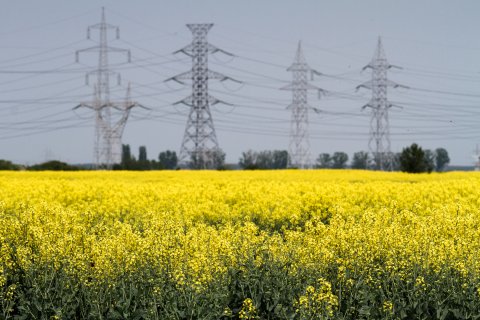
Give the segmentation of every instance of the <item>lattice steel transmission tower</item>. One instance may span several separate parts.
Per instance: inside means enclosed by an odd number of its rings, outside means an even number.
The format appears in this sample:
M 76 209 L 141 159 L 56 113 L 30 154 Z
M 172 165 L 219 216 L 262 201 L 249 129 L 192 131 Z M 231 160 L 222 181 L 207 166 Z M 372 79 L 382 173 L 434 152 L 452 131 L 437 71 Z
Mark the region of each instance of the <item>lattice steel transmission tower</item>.
M 107 136 L 110 137 L 112 144 L 112 153 L 113 163 L 120 163 L 122 154 L 122 136 L 128 119 L 132 108 L 137 107 L 148 109 L 142 105 L 136 102 L 132 101 L 131 96 L 131 85 L 129 82 L 127 89 L 126 96 L 124 101 L 114 105 L 114 107 L 118 112 L 118 117 L 111 122 L 111 125 L 107 131 L 108 132 Z
M 372 90 L 372 97 L 369 103 L 362 107 L 362 110 L 366 108 L 371 108 L 371 113 L 370 128 L 369 149 L 373 156 L 374 164 L 376 170 L 385 170 L 389 171 L 393 169 L 393 157 L 391 151 L 389 117 L 389 109 L 395 106 L 387 100 L 387 87 L 395 87 L 393 88 L 401 87 L 408 88 L 387 79 L 387 70 L 393 67 L 399 68 L 388 63 L 386 57 L 383 47 L 381 37 L 378 37 L 377 46 L 372 61 L 362 69 L 364 70 L 368 68 L 372 69 L 372 79 L 369 81 L 358 86 L 357 90 L 362 87 Z
M 90 34 L 92 29 L 99 30 L 99 41 L 98 45 L 88 48 L 76 51 L 76 61 L 79 62 L 79 55 L 83 52 L 98 52 L 98 66 L 96 70 L 87 73 L 86 78 L 87 85 L 91 75 L 96 75 L 96 83 L 94 86 L 94 97 L 92 102 L 88 103 L 82 103 L 75 108 L 85 107 L 91 109 L 95 112 L 95 130 L 94 157 L 95 167 L 98 168 L 104 167 L 110 170 L 115 163 L 120 163 L 121 159 L 121 137 L 129 115 L 131 108 L 141 105 L 134 102 L 130 101 L 130 84 L 127 90 L 127 99 L 123 102 L 110 101 L 110 77 L 114 75 L 118 76 L 119 83 L 119 75 L 109 69 L 108 56 L 110 52 L 124 53 L 127 54 L 128 62 L 131 62 L 130 51 L 127 49 L 116 48 L 108 45 L 108 30 L 112 29 L 116 29 L 116 39 L 119 39 L 119 28 L 106 23 L 105 10 L 102 6 L 101 22 L 88 27 L 87 32 L 87 39 L 90 39 Z
M 478 144 L 477 144 L 476 148 L 472 156 L 475 162 L 474 163 L 474 170 L 476 171 L 480 171 L 480 149 Z
M 294 61 L 292 65 L 286 70 L 292 72 L 292 83 L 282 88 L 282 90 L 292 90 L 292 103 L 287 107 L 292 110 L 289 150 L 289 167 L 293 167 L 303 169 L 311 168 L 312 164 L 311 160 L 309 136 L 309 129 L 308 110 L 311 109 L 318 113 L 319 110 L 308 105 L 307 99 L 308 97 L 308 90 L 313 89 L 318 90 L 319 96 L 326 91 L 309 84 L 309 74 L 312 80 L 314 75 L 321 75 L 319 72 L 311 68 L 306 62 L 302 49 L 301 42 L 299 42 Z
M 188 118 L 179 155 L 179 162 L 183 165 L 190 163 L 191 167 L 198 169 L 203 169 L 214 168 L 216 165 L 216 159 L 221 151 L 219 147 L 212 116 L 210 106 L 222 102 L 208 94 L 208 83 L 210 79 L 216 79 L 221 81 L 230 80 L 236 81 L 231 78 L 214 71 L 208 69 L 208 55 L 219 51 L 231 56 L 231 54 L 220 49 L 208 43 L 207 38 L 207 34 L 214 24 L 186 24 L 193 36 L 192 43 L 174 53 L 184 53 L 192 58 L 192 69 L 188 71 L 168 79 L 166 81 L 173 80 L 178 82 L 184 84 L 183 80 L 191 80 L 192 86 L 192 94 L 186 98 L 174 104 L 178 104 L 182 103 L 190 107 Z

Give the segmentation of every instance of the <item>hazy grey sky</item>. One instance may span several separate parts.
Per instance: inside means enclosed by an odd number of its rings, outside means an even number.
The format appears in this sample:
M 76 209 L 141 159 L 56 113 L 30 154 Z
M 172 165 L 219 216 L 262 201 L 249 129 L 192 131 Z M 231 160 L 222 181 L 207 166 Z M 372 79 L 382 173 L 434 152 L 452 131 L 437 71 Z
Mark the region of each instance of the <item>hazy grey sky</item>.
M 99 22 L 102 5 L 106 8 L 107 22 L 120 27 L 121 39 L 113 41 L 113 33 L 110 45 L 132 50 L 132 63 L 126 64 L 123 56 L 114 54 L 109 57 L 113 70 L 122 74 L 121 86 L 112 81 L 112 98 L 124 99 L 127 83 L 131 82 L 133 98 L 152 110 L 134 109 L 122 139 L 136 151 L 140 145 L 146 145 L 149 158 L 156 158 L 159 152 L 168 149 L 179 151 L 187 116 L 187 107 L 171 105 L 189 94 L 190 88 L 162 81 L 191 68 L 189 58 L 171 53 L 191 42 L 191 34 L 184 24 L 210 22 L 215 24 L 209 34 L 210 43 L 234 54 L 235 58 L 219 55 L 210 58 L 210 68 L 240 80 L 243 84 L 210 82 L 211 94 L 234 105 L 212 107 L 219 144 L 226 153 L 228 162 L 237 162 L 243 150 L 289 149 L 290 111 L 285 108 L 291 101 L 290 92 L 278 90 L 291 80 L 291 74 L 285 70 L 292 62 L 298 41 L 302 40 L 305 56 L 310 66 L 326 75 L 314 78 L 314 84 L 330 92 L 319 100 L 313 91 L 308 103 L 324 112 L 318 114 L 310 113 L 311 151 L 315 158 L 321 152 L 346 151 L 351 157 L 354 152 L 368 149 L 369 113 L 360 108 L 369 101 L 371 93 L 366 90 L 355 91 L 356 86 L 370 79 L 370 72 L 360 70 L 372 59 L 378 35 L 381 35 L 389 62 L 404 68 L 389 72 L 389 78 L 411 89 L 389 89 L 389 100 L 404 108 L 391 110 L 390 117 L 392 151 L 398 151 L 415 141 L 425 148 L 445 147 L 449 151 L 452 164 L 469 165 L 473 163 L 472 154 L 480 138 L 480 1 L 407 0 L 403 1 L 374 0 L 328 1 L 312 0 L 168 1 L 150 0 L 128 1 L 85 0 L 79 1 L 52 0 L 32 1 L 4 1 L 0 16 L 0 158 L 31 164 L 54 158 L 73 163 L 91 162 L 93 158 L 94 122 L 90 110 L 71 111 L 74 106 L 91 99 L 94 88 L 85 84 L 85 73 L 95 69 L 98 58 L 93 54 L 83 54 L 79 63 L 75 63 L 75 51 L 95 45 L 96 34 L 92 33 L 92 40 L 86 40 L 86 27 Z

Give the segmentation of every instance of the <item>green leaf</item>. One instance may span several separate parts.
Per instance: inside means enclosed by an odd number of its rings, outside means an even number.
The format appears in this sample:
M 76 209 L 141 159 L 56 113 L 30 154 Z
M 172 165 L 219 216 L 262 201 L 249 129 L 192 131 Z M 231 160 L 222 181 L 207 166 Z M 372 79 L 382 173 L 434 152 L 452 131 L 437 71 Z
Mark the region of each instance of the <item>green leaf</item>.
M 444 320 L 447 316 L 449 312 L 449 310 L 447 309 L 437 309 L 437 318 L 440 320 Z

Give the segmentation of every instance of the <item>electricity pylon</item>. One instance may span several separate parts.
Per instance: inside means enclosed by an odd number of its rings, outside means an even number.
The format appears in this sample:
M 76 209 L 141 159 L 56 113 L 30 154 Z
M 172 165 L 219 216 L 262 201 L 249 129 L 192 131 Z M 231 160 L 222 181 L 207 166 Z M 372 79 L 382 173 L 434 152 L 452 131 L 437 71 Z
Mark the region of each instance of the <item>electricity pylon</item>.
M 127 90 L 127 100 L 124 102 L 114 102 L 110 100 L 110 76 L 117 74 L 109 69 L 108 56 L 110 52 L 126 53 L 128 58 L 128 63 L 132 60 L 128 49 L 115 48 L 108 45 L 108 38 L 107 31 L 110 29 L 116 29 L 116 39 L 119 39 L 119 28 L 106 23 L 105 10 L 102 6 L 101 22 L 88 27 L 87 32 L 87 39 L 90 39 L 90 34 L 92 29 L 99 30 L 99 44 L 92 47 L 76 51 L 76 60 L 78 63 L 80 53 L 85 52 L 98 52 L 98 68 L 86 74 L 86 81 L 88 85 L 90 75 L 96 75 L 96 83 L 94 86 L 94 98 L 92 102 L 88 103 L 82 103 L 75 108 L 85 107 L 91 109 L 95 112 L 95 129 L 94 160 L 96 168 L 104 167 L 110 170 L 115 163 L 120 163 L 121 159 L 121 137 L 131 109 L 135 106 L 140 106 L 139 104 L 130 101 L 130 83 Z
M 128 86 L 125 100 L 114 107 L 117 111 L 120 111 L 120 115 L 111 125 L 108 131 L 108 136 L 111 137 L 112 145 L 112 155 L 115 163 L 120 163 L 122 154 L 122 136 L 128 119 L 132 108 L 139 107 L 149 109 L 138 103 L 131 100 L 131 86 L 129 82 Z
M 393 67 L 401 69 L 401 68 L 388 63 L 386 57 L 383 47 L 381 37 L 378 37 L 377 46 L 372 61 L 362 69 L 364 70 L 368 68 L 372 69 L 372 79 L 369 81 L 358 86 L 357 90 L 362 87 L 372 90 L 372 97 L 369 103 L 362 107 L 362 109 L 371 108 L 369 147 L 370 151 L 373 155 L 374 165 L 376 170 L 382 170 L 391 171 L 393 168 L 393 159 L 391 151 L 389 118 L 388 114 L 389 108 L 396 106 L 389 102 L 387 98 L 387 88 L 407 87 L 396 83 L 387 79 L 387 70 Z
M 186 98 L 174 104 L 186 104 L 190 109 L 182 143 L 179 155 L 179 162 L 184 165 L 190 163 L 193 168 L 200 169 L 214 168 L 216 164 L 216 159 L 221 151 L 219 147 L 212 116 L 210 106 L 218 103 L 223 102 L 208 94 L 208 83 L 209 79 L 216 79 L 222 81 L 233 79 L 217 72 L 208 69 L 208 55 L 219 51 L 231 56 L 231 54 L 220 49 L 208 43 L 207 38 L 207 34 L 214 24 L 186 24 L 193 36 L 192 43 L 174 53 L 184 53 L 192 58 L 192 69 L 188 71 L 168 79 L 166 81 L 172 80 L 184 84 L 183 80 L 191 80 L 192 86 L 192 94 Z
M 289 150 L 289 167 L 293 167 L 302 169 L 306 169 L 312 166 L 310 149 L 309 134 L 309 129 L 308 110 L 311 109 L 318 113 L 319 110 L 308 105 L 307 99 L 308 97 L 308 90 L 313 89 L 318 90 L 319 96 L 326 91 L 309 84 L 309 73 L 312 80 L 314 75 L 321 75 L 319 72 L 311 68 L 306 62 L 302 49 L 301 42 L 299 42 L 294 61 L 292 65 L 286 70 L 292 72 L 292 83 L 282 88 L 282 90 L 292 90 L 292 103 L 287 107 L 292 110 Z
M 478 143 L 476 147 L 476 148 L 472 156 L 475 162 L 474 163 L 474 170 L 476 171 L 480 171 L 480 149 Z

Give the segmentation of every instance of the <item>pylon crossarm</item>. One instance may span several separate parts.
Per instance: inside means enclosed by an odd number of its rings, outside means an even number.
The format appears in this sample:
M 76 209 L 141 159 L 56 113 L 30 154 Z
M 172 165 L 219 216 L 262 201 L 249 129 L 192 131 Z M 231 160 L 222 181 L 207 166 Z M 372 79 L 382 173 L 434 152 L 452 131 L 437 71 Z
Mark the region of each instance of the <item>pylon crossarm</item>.
M 115 104 L 111 104 L 111 107 L 116 110 L 120 111 L 124 111 L 129 110 L 136 106 L 137 104 L 135 103 L 131 103 L 133 104 L 123 105 Z
M 324 112 L 322 110 L 315 107 L 310 107 L 310 109 L 314 111 L 314 112 L 318 114 Z
M 394 65 L 390 65 L 389 63 L 388 67 L 389 69 L 392 68 L 396 69 L 403 70 L 403 67 L 398 66 Z
M 217 72 L 209 70 L 208 73 L 208 78 L 211 79 L 219 80 L 222 82 L 226 81 L 230 81 L 238 83 L 243 84 L 243 82 Z
M 324 75 L 320 72 L 316 70 L 312 69 L 310 69 L 310 78 L 312 82 L 314 80 L 314 76 L 316 75 L 318 76 L 322 76 Z
M 242 82 L 230 77 L 217 72 L 216 71 L 208 70 L 208 79 L 211 79 L 220 80 L 221 82 L 226 81 L 232 81 L 238 83 L 244 83 Z
M 228 103 L 222 100 L 220 100 L 210 95 L 208 97 L 208 101 L 210 105 L 222 104 L 230 106 L 234 106 L 234 104 Z
M 184 80 L 191 80 L 191 79 L 193 75 L 192 71 L 188 71 L 164 80 L 164 82 L 173 81 L 174 81 L 180 84 L 185 85 L 185 82 L 181 81 Z
M 145 110 L 152 110 L 152 109 L 141 104 L 137 103 L 136 102 L 133 106 L 133 107 L 137 107 L 141 108 Z
M 216 72 L 217 71 L 208 70 L 207 75 L 208 79 L 213 79 L 217 80 L 224 81 L 228 79 L 229 79 L 229 77 L 220 73 Z
M 318 99 L 319 99 L 323 96 L 326 96 L 330 94 L 330 92 L 326 90 L 320 88 L 316 88 L 317 92 Z
M 360 85 L 359 84 L 356 88 L 356 92 L 357 91 L 362 88 L 371 89 L 372 89 L 372 81 L 368 81 L 364 83 Z
M 172 104 L 174 105 L 183 104 L 190 107 L 193 107 L 194 100 L 192 96 L 189 96 L 181 100 L 174 103 Z
M 374 67 L 372 64 L 372 63 L 369 64 L 363 67 L 361 71 L 365 71 L 367 69 L 373 69 Z
M 82 103 L 78 105 L 71 110 L 74 110 L 78 109 L 82 107 L 83 107 L 91 109 L 93 109 L 94 111 L 95 107 L 85 103 Z
M 99 23 L 89 26 L 87 30 L 90 29 L 98 29 L 102 28 L 113 29 L 118 29 L 118 27 L 107 23 Z
M 387 85 L 394 88 L 399 88 L 410 89 L 410 87 L 400 84 L 397 83 L 390 80 L 387 80 Z
M 361 110 L 365 110 L 367 108 L 373 108 L 373 105 L 369 103 L 367 104 L 363 106 L 362 106 Z
M 219 48 L 211 44 L 208 44 L 208 52 L 213 54 L 217 53 L 221 53 L 229 56 L 234 57 L 235 55 L 229 52 Z
M 173 52 L 173 54 L 183 53 L 184 54 L 188 56 L 193 57 L 193 54 L 192 54 L 194 46 L 191 43 L 183 48 Z
M 405 107 L 394 104 L 390 103 L 388 106 L 388 108 L 395 108 L 403 110 L 404 108 Z

